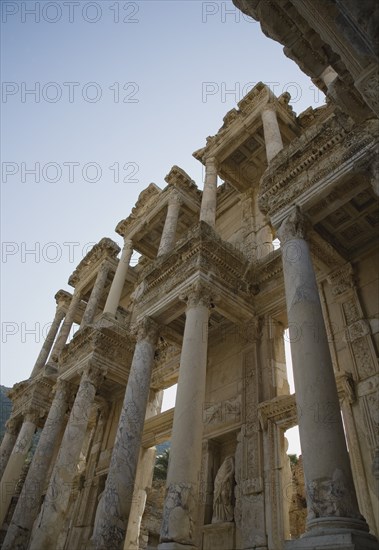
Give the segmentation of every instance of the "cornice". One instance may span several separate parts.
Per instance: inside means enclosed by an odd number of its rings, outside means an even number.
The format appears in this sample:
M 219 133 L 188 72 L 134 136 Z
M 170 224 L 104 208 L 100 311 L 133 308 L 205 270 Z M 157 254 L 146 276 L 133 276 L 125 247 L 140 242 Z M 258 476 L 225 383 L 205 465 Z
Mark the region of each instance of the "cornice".
M 174 165 L 164 179 L 170 187 L 172 186 L 182 191 L 187 197 L 187 195 L 192 199 L 199 205 L 200 205 L 202 193 L 198 188 L 196 184 L 184 170 L 178 166 Z
M 83 275 L 86 271 L 88 267 L 93 267 L 95 263 L 102 259 L 108 258 L 112 260 L 116 258 L 120 251 L 120 247 L 112 240 L 108 238 L 103 238 L 86 254 L 68 280 L 68 284 L 74 287 L 77 285 Z
M 115 231 L 120 235 L 124 237 L 128 235 L 130 228 L 138 219 L 142 220 L 147 210 L 155 204 L 158 198 L 162 191 L 155 183 L 150 183 L 146 189 L 141 192 L 135 205 L 132 209 L 131 214 L 126 218 L 120 221 L 117 225 Z

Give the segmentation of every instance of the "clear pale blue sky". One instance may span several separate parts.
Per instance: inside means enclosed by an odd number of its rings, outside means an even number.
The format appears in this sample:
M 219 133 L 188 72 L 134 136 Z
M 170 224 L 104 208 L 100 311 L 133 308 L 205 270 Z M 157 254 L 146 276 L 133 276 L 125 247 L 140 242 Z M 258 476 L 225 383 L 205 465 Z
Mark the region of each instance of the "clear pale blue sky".
M 30 0 L 25 2 L 2 2 L 2 56 L 1 60 L 2 92 L 2 178 L 1 182 L 2 214 L 2 354 L 1 383 L 8 386 L 28 377 L 41 345 L 45 326 L 53 319 L 55 307 L 54 295 L 59 288 L 69 289 L 66 281 L 91 244 L 106 236 L 121 241 L 114 231 L 117 222 L 128 215 L 142 189 L 152 181 L 164 188 L 164 178 L 173 164 L 181 165 L 202 188 L 202 167 L 192 156 L 192 152 L 203 145 L 207 136 L 216 133 L 226 112 L 233 107 L 247 89 L 260 80 L 270 85 L 278 95 L 287 89 L 293 96 L 293 109 L 299 113 L 309 105 L 320 106 L 324 97 L 318 97 L 310 80 L 283 54 L 281 46 L 264 36 L 258 23 L 249 20 L 234 8 L 232 2 L 168 1 L 35 2 Z M 24 172 L 37 164 L 38 176 Z M 116 162 L 120 168 L 120 182 L 115 182 Z M 25 92 L 38 86 L 39 97 Z

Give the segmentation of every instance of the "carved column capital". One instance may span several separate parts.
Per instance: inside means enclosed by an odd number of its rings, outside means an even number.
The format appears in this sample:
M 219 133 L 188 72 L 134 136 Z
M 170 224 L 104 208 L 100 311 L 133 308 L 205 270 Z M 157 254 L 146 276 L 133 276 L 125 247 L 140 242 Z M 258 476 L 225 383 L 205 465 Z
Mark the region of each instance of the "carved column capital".
M 136 338 L 137 342 L 143 340 L 147 340 L 154 345 L 155 345 L 159 335 L 160 325 L 150 317 L 146 317 L 137 323 L 132 327 L 132 335 Z
M 20 422 L 18 419 L 10 417 L 6 422 L 5 427 L 7 432 L 12 435 L 17 435 L 18 432 L 20 427 Z
M 45 408 L 39 407 L 34 407 L 27 410 L 24 415 L 24 421 L 32 422 L 34 424 L 38 424 L 39 420 L 45 416 L 46 416 L 47 412 Z
M 215 156 L 206 156 L 204 159 L 205 164 L 206 168 L 211 168 L 213 167 L 216 171 L 218 167 L 218 162 Z
M 72 394 L 74 393 L 72 384 L 67 380 L 61 379 L 62 378 L 56 380 L 56 382 L 52 390 L 55 396 L 59 395 L 63 398 L 69 399 Z
M 127 249 L 133 249 L 133 240 L 125 236 L 124 239 L 124 248 Z
M 300 207 L 296 205 L 288 216 L 283 221 L 280 227 L 277 232 L 277 235 L 280 240 L 281 244 L 294 239 L 305 239 L 309 228 L 309 222 L 307 217 L 301 212 Z
M 167 200 L 168 206 L 174 205 L 176 206 L 177 205 L 178 207 L 183 204 L 183 200 L 179 192 L 175 189 L 171 191 L 170 192 L 168 196 L 168 202 Z
M 89 360 L 87 364 L 83 369 L 81 373 L 81 379 L 80 384 L 83 382 L 88 382 L 94 386 L 95 388 L 99 388 L 103 381 L 106 375 L 106 370 L 103 368 L 98 366 L 95 361 Z
M 266 111 L 275 112 L 275 114 L 277 110 L 275 104 L 271 102 L 269 102 L 265 104 L 262 109 L 262 113 Z
M 98 276 L 100 272 L 101 273 L 103 274 L 108 273 L 109 269 L 110 269 L 110 265 L 108 261 L 106 260 L 104 260 L 100 265 L 98 271 Z
M 68 292 L 61 289 L 55 294 L 55 300 L 57 305 L 57 309 L 61 308 L 65 311 L 67 310 L 70 304 L 72 299 L 72 295 Z
M 215 303 L 219 298 L 215 291 L 212 290 L 209 286 L 205 284 L 200 282 L 196 282 L 185 291 L 179 295 L 179 299 L 187 303 L 187 308 L 193 307 L 200 304 L 205 306 L 208 308 L 213 308 Z

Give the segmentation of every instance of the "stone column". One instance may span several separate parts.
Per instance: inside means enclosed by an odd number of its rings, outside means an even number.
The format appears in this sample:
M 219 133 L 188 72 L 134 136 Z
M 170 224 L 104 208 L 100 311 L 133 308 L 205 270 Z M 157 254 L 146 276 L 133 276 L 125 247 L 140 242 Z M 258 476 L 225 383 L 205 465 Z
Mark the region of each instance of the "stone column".
M 40 352 L 38 356 L 30 377 L 31 378 L 37 375 L 39 371 L 43 368 L 47 360 L 55 339 L 59 328 L 61 323 L 65 316 L 65 311 L 58 303 L 54 319 L 50 327 L 49 331 L 43 344 Z
M 169 252 L 174 248 L 175 242 L 175 238 L 180 208 L 182 201 L 179 194 L 176 192 L 172 192 L 168 200 L 168 206 L 166 218 L 162 235 L 157 255 L 159 257 Z
M 6 467 L 1 480 L 0 492 L 1 496 L 0 509 L 0 527 L 3 523 L 8 511 L 8 509 L 23 467 L 29 451 L 36 428 L 36 414 L 32 413 L 28 413 L 25 417 Z
M 88 424 L 90 412 L 93 405 L 96 392 L 104 377 L 104 373 L 95 365 L 89 364 L 84 370 L 77 393 L 54 466 L 44 501 L 33 532 L 29 550 L 41 550 L 55 548 L 56 542 L 65 520 L 73 482 L 77 471 L 77 467 Z
M 2 477 L 10 456 L 14 447 L 15 442 L 16 442 L 19 429 L 19 422 L 14 419 L 9 418 L 5 426 L 5 432 L 2 441 L 0 449 L 0 481 Z
M 167 480 L 167 490 L 161 532 L 161 544 L 157 547 L 161 550 L 196 549 L 196 522 L 198 507 L 199 482 L 201 466 L 203 422 L 203 407 L 205 396 L 209 309 L 211 302 L 210 297 L 202 286 L 196 284 L 185 297 L 187 301 L 186 318 L 180 363 L 179 376 L 171 442 L 170 461 Z
M 262 118 L 265 142 L 267 161 L 269 165 L 272 160 L 283 148 L 283 144 L 279 126 L 276 113 L 275 108 L 272 104 L 267 104 L 267 105 L 262 112 L 261 116 Z
M 81 329 L 92 323 L 95 317 L 97 311 L 98 305 L 102 295 L 109 271 L 109 263 L 103 263 L 99 268 L 95 283 L 93 288 L 84 313 L 81 325 Z
M 124 245 L 122 252 L 115 274 L 105 306 L 104 313 L 108 313 L 115 317 L 120 300 L 131 258 L 133 251 L 133 241 L 125 239 Z
M 71 385 L 67 382 L 62 380 L 58 380 L 55 391 L 54 399 L 51 405 L 50 410 L 43 429 L 31 464 L 14 512 L 12 519 L 2 546 L 3 550 L 12 550 L 15 548 L 27 548 L 30 535 L 34 522 L 38 514 L 41 498 L 46 482 L 46 478 L 54 453 L 59 435 L 61 432 L 65 421 L 65 417 L 69 404 Z
M 141 449 L 136 475 L 135 483 L 135 487 L 133 495 L 133 504 L 130 512 L 129 517 L 125 541 L 124 540 L 123 550 L 139 550 L 139 540 L 141 523 L 146 504 L 147 496 L 146 488 L 151 486 L 153 472 L 156 456 L 156 449 L 154 448 Z
M 215 157 L 206 158 L 206 164 L 205 169 L 206 169 L 200 214 L 200 221 L 204 221 L 214 228 L 215 226 L 216 215 L 217 199 L 217 165 Z
M 124 542 L 123 550 L 139 550 L 139 540 L 141 523 L 147 498 L 147 488 L 151 487 L 152 483 L 154 468 L 156 457 L 156 451 L 155 447 L 146 449 L 141 447 L 136 474 L 132 505 L 130 511 L 126 534 Z M 160 413 L 163 399 L 163 391 L 156 392 L 151 390 L 150 393 L 149 402 L 147 406 L 145 420 L 154 416 Z
M 131 508 L 136 474 L 146 410 L 150 389 L 150 382 L 158 333 L 158 327 L 154 321 L 148 318 L 139 325 L 136 346 L 130 370 L 122 409 L 119 421 L 105 488 L 98 505 L 92 538 L 93 547 L 97 549 L 110 548 L 114 550 L 123 548 L 129 514 Z
M 50 358 L 55 362 L 57 361 L 60 354 L 67 341 L 71 328 L 75 318 L 75 315 L 81 299 L 81 295 L 79 291 L 75 288 L 71 301 L 64 320 L 60 330 L 53 347 Z
M 307 493 L 307 502 L 308 512 L 306 537 L 343 532 L 368 530 L 367 524 L 359 512 L 343 428 L 335 379 L 317 285 L 308 245 L 305 239 L 305 220 L 297 206 L 282 224 L 278 232 L 281 244 L 288 319 L 298 415 L 300 436 Z

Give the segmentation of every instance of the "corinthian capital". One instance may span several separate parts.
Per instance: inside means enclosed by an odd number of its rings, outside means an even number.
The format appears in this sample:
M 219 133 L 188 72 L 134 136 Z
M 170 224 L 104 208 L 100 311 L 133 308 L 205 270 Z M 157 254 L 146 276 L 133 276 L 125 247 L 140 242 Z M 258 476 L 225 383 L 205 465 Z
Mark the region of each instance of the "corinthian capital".
M 178 297 L 187 303 L 187 307 L 193 307 L 197 305 L 203 305 L 209 308 L 214 307 L 214 303 L 218 301 L 218 297 L 215 292 L 207 285 L 201 282 L 196 282 Z
M 170 192 L 168 198 L 168 205 L 177 205 L 179 206 L 183 204 L 183 200 L 180 194 L 175 190 L 174 190 Z
M 88 360 L 87 365 L 83 368 L 82 373 L 81 382 L 88 382 L 97 388 L 99 388 L 104 380 L 106 375 L 106 370 L 97 364 L 95 360 Z
M 160 326 L 153 319 L 149 317 L 145 317 L 135 325 L 132 329 L 132 334 L 136 337 L 137 341 L 143 340 L 147 340 L 154 345 L 155 345 L 158 338 Z
M 12 417 L 7 420 L 5 425 L 6 429 L 7 432 L 12 435 L 17 435 L 18 432 L 20 427 L 20 420 L 15 418 L 12 418 Z
M 285 218 L 277 232 L 278 237 L 282 245 L 289 240 L 298 239 L 305 239 L 307 232 L 309 223 L 307 218 L 301 211 L 299 206 L 295 206 L 289 215 Z

